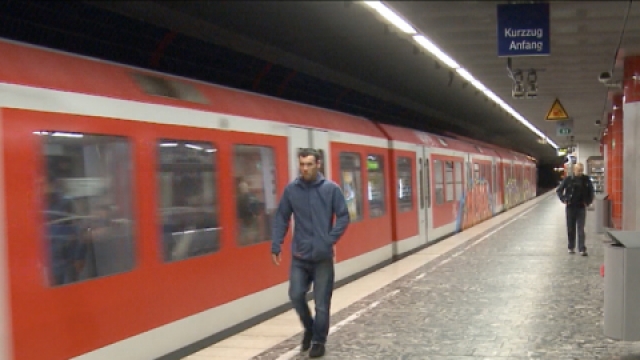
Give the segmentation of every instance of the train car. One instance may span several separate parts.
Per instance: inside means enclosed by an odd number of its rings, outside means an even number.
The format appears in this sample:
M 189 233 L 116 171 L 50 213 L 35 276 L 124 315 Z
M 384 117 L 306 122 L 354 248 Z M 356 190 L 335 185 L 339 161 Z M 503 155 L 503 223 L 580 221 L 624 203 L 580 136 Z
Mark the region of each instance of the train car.
M 475 144 L 478 153 L 472 155 L 470 161 L 472 169 L 472 176 L 470 176 L 471 185 L 467 189 L 465 205 L 465 214 L 469 214 L 461 225 L 461 230 L 468 228 L 493 216 L 502 210 L 498 207 L 502 200 L 502 190 L 497 179 L 497 164 L 499 160 L 499 156 L 495 150 L 489 147 L 482 145 Z
M 501 163 L 504 185 L 504 209 L 506 210 L 514 207 L 535 196 L 536 186 L 536 178 L 531 176 L 531 172 L 535 172 L 535 163 L 527 158 L 525 155 L 519 154 L 512 151 L 504 150 L 500 150 Z
M 298 149 L 312 147 L 322 152 L 322 172 L 342 187 L 352 222 L 337 247 L 336 280 L 347 279 L 393 260 L 394 256 L 414 250 L 462 228 L 460 202 L 464 202 L 471 162 L 486 161 L 482 152 L 467 142 L 385 125 L 342 113 L 0 39 L 0 172 L 0 360 L 119 359 L 154 359 L 287 305 L 288 253 L 280 268 L 270 263 L 271 221 L 285 185 L 298 174 Z
M 537 169 L 535 159 L 525 155 L 509 150 L 503 149 L 492 144 L 488 144 L 477 140 L 453 134 L 448 134 L 458 139 L 473 144 L 479 147 L 479 151 L 489 154 L 492 159 L 492 168 L 489 175 L 486 174 L 487 168 L 479 167 L 480 177 L 488 178 L 492 178 L 493 188 L 493 200 L 494 214 L 504 211 L 536 196 L 537 174 Z M 516 165 L 520 165 L 521 170 L 522 181 L 517 181 L 517 172 L 513 170 Z
M 352 224 L 337 248 L 336 278 L 341 279 L 387 261 L 392 258 L 387 162 L 387 140 L 373 122 L 340 113 L 65 54 L 2 41 L 0 78 L 5 222 L 3 269 L 8 279 L 2 293 L 9 323 L 3 325 L 11 330 L 11 359 L 55 359 L 154 358 L 288 303 L 286 286 L 288 261 L 278 268 L 270 264 L 270 222 L 285 184 L 297 173 L 297 149 L 311 146 L 323 152 L 325 174 L 350 191 L 347 198 Z
M 393 163 L 391 177 L 398 188 L 394 206 L 397 212 L 393 221 L 395 256 L 407 253 L 485 220 L 494 215 L 492 187 L 485 178 L 480 179 L 479 176 L 488 176 L 484 172 L 473 175 L 471 164 L 475 166 L 480 162 L 492 164 L 496 157 L 494 151 L 481 148 L 470 143 L 451 138 L 384 124 L 380 127 L 390 139 L 390 157 Z

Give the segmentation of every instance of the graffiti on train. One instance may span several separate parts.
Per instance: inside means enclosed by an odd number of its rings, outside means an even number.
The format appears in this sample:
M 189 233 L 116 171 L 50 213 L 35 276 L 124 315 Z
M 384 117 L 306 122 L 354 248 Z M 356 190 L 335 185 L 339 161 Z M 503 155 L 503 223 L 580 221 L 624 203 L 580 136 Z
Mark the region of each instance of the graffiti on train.
M 456 225 L 456 231 L 461 231 L 471 227 L 493 216 L 495 207 L 493 203 L 493 198 L 489 183 L 486 179 L 482 178 L 474 180 L 471 186 L 468 186 L 460 201 Z
M 472 185 L 468 187 L 460 199 L 459 205 L 456 209 L 457 214 L 456 219 L 456 232 L 462 231 L 471 227 L 490 218 L 501 210 L 496 206 L 489 182 L 482 177 L 471 182 Z M 511 208 L 523 202 L 532 195 L 531 183 L 527 180 L 523 180 L 519 185 L 516 178 L 512 178 L 505 181 L 504 205 L 503 210 Z
M 510 178 L 505 182 L 505 186 L 504 203 L 505 209 L 511 208 L 523 202 L 530 196 L 531 190 L 531 186 L 530 182 L 526 179 L 519 184 L 515 178 Z

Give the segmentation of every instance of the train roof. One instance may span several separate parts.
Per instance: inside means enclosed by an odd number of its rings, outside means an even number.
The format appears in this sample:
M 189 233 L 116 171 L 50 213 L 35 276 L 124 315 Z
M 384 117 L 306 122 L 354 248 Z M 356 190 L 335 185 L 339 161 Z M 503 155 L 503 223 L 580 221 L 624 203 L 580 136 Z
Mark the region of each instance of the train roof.
M 165 105 L 207 111 L 257 119 L 276 121 L 297 126 L 347 132 L 381 138 L 389 136 L 394 140 L 473 153 L 493 155 L 492 151 L 504 159 L 530 161 L 526 155 L 468 138 L 442 136 L 402 127 L 385 124 L 378 126 L 371 120 L 336 111 L 223 86 L 98 59 L 0 38 L 0 82 L 126 100 L 151 104 Z
M 417 130 L 385 124 L 380 125 L 392 140 L 399 141 L 436 148 L 448 149 L 479 154 L 484 154 L 481 150 L 475 146 L 467 142 L 455 139 L 451 137 L 442 136 Z
M 129 66 L 4 39 L 0 39 L 0 82 L 70 92 L 155 104 L 195 109 L 258 119 L 276 121 L 298 126 L 348 132 L 382 138 L 387 138 L 375 124 L 367 119 L 331 110 L 259 94 Z
M 457 138 L 437 135 L 412 129 L 385 124 L 380 125 L 392 140 L 405 142 L 437 148 L 446 148 L 454 150 L 491 156 L 497 156 L 504 160 L 513 160 L 533 163 L 527 156 L 510 150 L 505 149 L 473 139 L 463 137 Z

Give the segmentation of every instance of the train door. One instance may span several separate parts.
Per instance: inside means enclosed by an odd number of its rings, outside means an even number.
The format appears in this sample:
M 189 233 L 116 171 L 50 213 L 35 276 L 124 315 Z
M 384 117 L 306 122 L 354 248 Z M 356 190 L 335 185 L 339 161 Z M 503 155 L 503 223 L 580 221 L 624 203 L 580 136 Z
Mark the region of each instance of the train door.
M 314 148 L 320 152 L 321 160 L 320 170 L 326 178 L 331 179 L 330 155 L 329 150 L 329 135 L 328 131 L 307 128 L 295 127 L 289 127 L 289 156 L 290 178 L 292 180 L 296 178 L 299 174 L 298 151 L 303 148 Z
M 429 240 L 429 226 L 432 217 L 431 212 L 431 204 L 430 173 L 430 163 L 429 159 L 430 155 L 426 147 L 420 147 L 418 150 L 418 167 L 419 201 L 419 212 L 420 234 L 421 239 L 424 239 L 427 243 Z

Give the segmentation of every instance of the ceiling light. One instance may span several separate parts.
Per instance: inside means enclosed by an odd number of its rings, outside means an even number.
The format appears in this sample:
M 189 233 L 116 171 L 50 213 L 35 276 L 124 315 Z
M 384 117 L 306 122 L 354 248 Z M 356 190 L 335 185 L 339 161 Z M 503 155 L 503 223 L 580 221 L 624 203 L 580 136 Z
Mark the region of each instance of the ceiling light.
M 454 69 L 460 68 L 460 65 L 451 58 L 441 50 L 434 44 L 423 35 L 413 35 L 414 40 L 435 56 L 441 61 L 451 68 Z
M 486 87 L 480 82 L 476 79 L 465 69 L 460 67 L 456 69 L 456 72 L 463 78 L 469 82 L 480 91 L 485 91 Z
M 379 1 L 365 1 L 364 3 L 374 9 L 387 20 L 399 29 L 404 32 L 408 34 L 416 34 L 416 30 L 404 20 L 391 10 Z
M 547 143 L 558 150 L 559 146 L 508 105 L 500 98 L 488 89 L 479 81 L 472 76 L 467 70 L 463 68 L 453 59 L 445 53 L 425 36 L 418 33 L 409 23 L 404 20 L 391 9 L 379 1 L 364 1 L 364 3 L 375 10 L 386 19 L 405 33 L 413 35 L 413 39 L 435 57 L 449 67 L 455 70 L 458 74 L 491 99 Z M 534 70 L 528 74 L 531 80 L 538 80 Z M 518 78 L 521 83 L 524 79 L 522 74 L 519 74 Z

